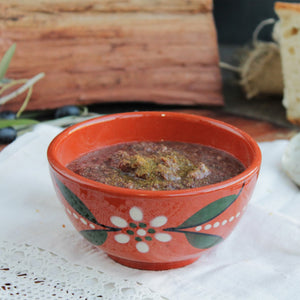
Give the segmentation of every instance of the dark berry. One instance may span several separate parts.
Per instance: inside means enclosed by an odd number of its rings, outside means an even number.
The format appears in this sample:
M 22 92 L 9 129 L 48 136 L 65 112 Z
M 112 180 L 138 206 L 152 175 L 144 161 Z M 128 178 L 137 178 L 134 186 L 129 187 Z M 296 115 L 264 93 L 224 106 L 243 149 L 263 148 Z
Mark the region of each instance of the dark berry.
M 55 118 L 60 118 L 68 116 L 79 116 L 81 112 L 79 108 L 77 106 L 69 105 L 68 106 L 64 106 L 60 108 L 57 109 L 55 113 Z
M 7 110 L 8 111 L 4 111 L 0 112 L 0 119 L 2 119 L 11 120 L 16 119 L 16 114 L 14 112 Z
M 0 129 L 0 144 L 8 144 L 15 140 L 17 136 L 17 131 L 12 127 L 5 127 Z

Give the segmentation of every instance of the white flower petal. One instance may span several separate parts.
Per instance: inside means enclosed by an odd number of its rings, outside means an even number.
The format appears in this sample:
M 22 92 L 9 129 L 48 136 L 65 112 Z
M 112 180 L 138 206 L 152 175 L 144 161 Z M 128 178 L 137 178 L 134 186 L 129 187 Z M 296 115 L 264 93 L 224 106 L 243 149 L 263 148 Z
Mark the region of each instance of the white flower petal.
M 172 238 L 172 236 L 166 233 L 156 233 L 154 236 L 158 241 L 163 242 L 169 242 Z
M 163 216 L 159 216 L 151 220 L 150 225 L 153 227 L 160 227 L 166 224 L 168 219 L 166 218 L 168 217 Z
M 120 233 L 122 234 L 116 234 L 114 237 L 117 242 L 123 244 L 128 243 L 130 239 L 130 236 L 125 234 L 124 234 Z
M 112 216 L 110 219 L 111 222 L 116 226 L 121 227 L 119 228 L 124 228 L 128 226 L 127 221 L 124 219 L 120 217 L 116 216 Z
M 130 213 L 129 211 L 131 218 L 135 221 L 142 221 L 143 217 L 143 213 L 142 213 L 141 209 L 140 209 L 137 207 L 133 207 L 130 209 Z
M 144 242 L 138 242 L 136 245 L 137 250 L 142 253 L 147 253 L 149 251 L 149 247 L 148 244 L 147 244 Z
M 147 232 L 143 229 L 138 229 L 137 232 L 138 235 L 141 236 L 145 236 Z

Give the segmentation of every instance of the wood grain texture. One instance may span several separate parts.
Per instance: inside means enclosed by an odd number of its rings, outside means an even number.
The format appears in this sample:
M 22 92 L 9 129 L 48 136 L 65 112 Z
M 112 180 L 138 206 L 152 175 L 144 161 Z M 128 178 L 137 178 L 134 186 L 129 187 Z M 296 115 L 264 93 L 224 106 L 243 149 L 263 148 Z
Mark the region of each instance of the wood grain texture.
M 211 0 L 83 0 L 28 0 L 24 1 L 14 0 L 0 0 L 0 8 L 5 12 L 8 17 L 18 17 L 29 12 L 41 12 L 54 14 L 58 13 L 73 12 L 78 12 L 82 13 L 87 12 L 105 13 L 112 12 L 156 12 L 161 13 L 165 12 L 172 13 L 196 13 L 211 12 L 213 8 L 213 4 Z
M 53 108 L 68 104 L 89 104 L 98 102 L 143 101 L 170 104 L 196 104 L 223 105 L 221 76 L 218 64 L 219 59 L 211 0 L 200 0 L 184 1 L 180 0 L 156 1 L 129 0 L 125 1 L 69 1 L 31 0 L 23 1 L 21 6 L 17 0 L 6 1 L 0 0 L 1 21 L 0 28 L 0 55 L 2 56 L 12 43 L 17 43 L 17 49 L 12 61 L 7 75 L 11 78 L 29 78 L 40 72 L 46 72 L 46 77 L 36 84 L 28 109 L 40 109 Z M 5 109 L 18 109 L 24 96 L 5 104 Z

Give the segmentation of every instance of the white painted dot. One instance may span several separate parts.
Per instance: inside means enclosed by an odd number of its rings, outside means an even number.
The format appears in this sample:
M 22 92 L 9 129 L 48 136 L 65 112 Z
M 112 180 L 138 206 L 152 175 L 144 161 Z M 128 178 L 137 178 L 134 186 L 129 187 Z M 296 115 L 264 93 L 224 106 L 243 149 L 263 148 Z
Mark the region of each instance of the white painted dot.
M 208 225 L 205 225 L 204 229 L 207 230 L 211 229 L 212 225 L 210 224 L 206 224 Z
M 110 220 L 114 225 L 119 227 L 122 228 L 128 227 L 128 225 L 126 220 L 120 217 L 116 216 L 112 216 L 110 219 Z
M 202 228 L 202 226 L 198 226 L 194 229 L 197 231 L 200 231 Z
M 215 228 L 219 227 L 220 223 L 219 222 L 215 222 L 213 226 Z
M 227 221 L 226 219 L 222 221 L 222 225 L 224 225 L 228 222 Z
M 240 216 L 240 212 L 239 211 L 236 215 L 236 219 L 237 218 Z
M 229 222 L 232 222 L 234 220 L 234 216 L 232 216 L 231 218 L 230 216 Z
M 146 235 L 146 231 L 143 229 L 138 229 L 137 232 L 137 234 L 141 236 L 145 236 Z
M 172 236 L 166 233 L 156 233 L 154 236 L 158 241 L 163 242 L 169 242 L 172 238 Z
M 147 253 L 149 250 L 149 246 L 144 242 L 138 242 L 136 245 L 137 250 L 142 253 Z
M 85 219 L 81 218 L 80 217 L 80 221 L 85 225 L 87 225 L 87 221 Z
M 90 228 L 95 229 L 95 225 L 91 223 L 89 223 L 89 227 L 92 227 Z
M 143 217 L 143 214 L 141 210 L 137 207 L 133 207 L 129 210 L 131 211 L 129 212 L 132 219 L 136 221 L 142 221 Z
M 73 215 L 76 219 L 80 218 L 76 215 L 78 214 L 73 213 Z
M 150 225 L 153 227 L 160 227 L 166 224 L 167 222 L 167 217 L 163 216 L 159 216 L 151 220 Z
M 68 214 L 72 214 L 70 210 L 68 209 L 66 209 L 66 210 Z
M 130 238 L 128 235 L 124 234 L 120 233 L 122 234 L 117 234 L 114 236 L 115 240 L 119 243 L 124 244 L 129 242 Z

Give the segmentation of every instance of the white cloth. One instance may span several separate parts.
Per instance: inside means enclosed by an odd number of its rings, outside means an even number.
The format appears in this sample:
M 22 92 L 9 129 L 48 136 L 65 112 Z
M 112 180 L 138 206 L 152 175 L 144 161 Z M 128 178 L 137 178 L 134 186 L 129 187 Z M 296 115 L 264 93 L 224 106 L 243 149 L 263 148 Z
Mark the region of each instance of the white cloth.
M 0 284 L 1 282 L 0 297 L 1 300 L 9 300 L 13 299 L 22 300 L 49 300 L 58 299 L 75 300 L 82 299 L 95 300 L 104 299 L 127 300 L 137 300 L 146 299 L 165 300 L 162 296 L 141 284 L 135 281 L 121 279 L 117 279 L 97 269 L 77 264 L 72 264 L 61 257 L 45 250 L 28 244 L 18 244 L 6 241 L 0 241 L 1 264 L 0 271 Z
M 232 234 L 210 252 L 204 255 L 196 262 L 183 268 L 165 271 L 144 271 L 127 268 L 112 261 L 104 253 L 87 242 L 77 233 L 69 221 L 56 196 L 49 174 L 46 152 L 49 142 L 61 129 L 40 124 L 35 130 L 20 137 L 0 153 L 0 240 L 23 244 L 27 244 L 53 252 L 71 263 L 91 267 L 117 279 L 126 279 L 142 283 L 145 288 L 149 288 L 168 299 L 244 299 L 264 299 L 298 299 L 300 294 L 300 189 L 282 172 L 280 163 L 282 154 L 288 142 L 284 140 L 260 143 L 263 158 L 260 176 L 254 193 L 247 210 Z M 0 265 L 3 259 L 0 251 Z

